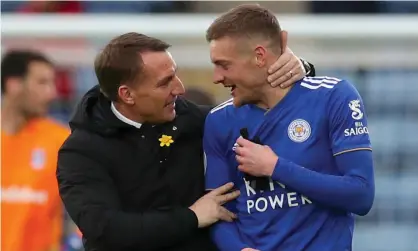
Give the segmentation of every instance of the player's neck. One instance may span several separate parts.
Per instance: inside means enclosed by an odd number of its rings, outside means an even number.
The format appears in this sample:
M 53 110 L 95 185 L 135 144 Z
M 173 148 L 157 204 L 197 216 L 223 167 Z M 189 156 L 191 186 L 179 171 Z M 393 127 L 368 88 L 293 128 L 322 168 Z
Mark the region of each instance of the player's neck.
M 27 123 L 28 122 L 28 118 L 21 113 L 14 104 L 5 98 L 4 98 L 2 103 L 1 114 L 1 130 L 6 134 L 11 134 L 9 135 L 17 134 Z
M 291 86 L 287 88 L 283 89 L 279 87 L 274 88 L 270 86 L 270 84 L 266 85 L 263 91 L 262 89 L 263 96 L 259 104 L 257 105 L 259 106 L 266 109 L 270 109 L 279 103 L 286 95 L 290 90 L 293 87 Z

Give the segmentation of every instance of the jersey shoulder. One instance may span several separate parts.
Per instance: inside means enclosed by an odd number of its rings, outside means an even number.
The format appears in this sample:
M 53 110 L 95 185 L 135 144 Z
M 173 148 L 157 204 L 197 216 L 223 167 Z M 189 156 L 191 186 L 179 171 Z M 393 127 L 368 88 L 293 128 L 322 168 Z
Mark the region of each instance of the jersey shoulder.
M 214 113 L 218 114 L 213 116 L 216 116 L 220 114 L 220 113 L 224 113 L 225 111 L 230 110 L 235 108 L 233 104 L 233 98 L 229 99 L 216 106 L 209 111 L 209 114 L 216 114 Z
M 211 109 L 208 115 L 207 116 L 207 121 L 225 122 L 231 115 L 234 115 L 234 111 L 237 109 L 233 104 L 233 99 L 229 99 Z
M 211 110 L 207 116 L 205 124 L 205 131 L 214 134 L 224 137 L 227 137 L 233 129 L 239 125 L 243 121 L 248 118 L 248 117 L 251 112 L 251 108 L 248 104 L 240 107 L 235 107 L 233 104 L 233 99 L 230 99 L 211 109 Z
M 52 118 L 46 118 L 45 121 L 49 129 L 53 130 L 54 133 L 59 134 L 62 136 L 66 137 L 69 135 L 70 131 L 68 127 L 59 121 Z
M 310 96 L 315 97 L 324 101 L 335 98 L 337 96 L 341 96 L 347 94 L 353 93 L 353 92 L 357 93 L 357 91 L 353 84 L 348 81 L 344 79 L 340 79 L 335 77 L 323 76 L 317 77 L 306 77 L 301 80 L 300 84 L 302 91 Z
M 53 139 L 58 141 L 62 144 L 67 137 L 69 136 L 70 132 L 69 128 L 62 123 L 52 118 L 46 117 L 41 119 L 40 119 L 35 122 L 37 130 L 42 132 L 44 135 L 48 135 L 51 140 Z
M 204 131 L 207 133 L 210 132 L 210 134 L 215 134 L 213 133 L 220 134 L 225 134 L 226 128 L 229 124 L 228 122 L 227 124 L 228 113 L 235 108 L 233 104 L 233 99 L 230 99 L 216 106 L 212 109 L 209 112 L 206 118 L 205 123 L 205 127 Z M 221 126 L 224 128 L 221 130 L 217 129 Z
M 335 88 L 337 88 L 340 84 L 344 82 L 345 80 L 334 77 L 324 76 L 318 76 L 316 77 L 307 77 L 303 78 L 300 82 L 300 85 L 303 89 L 312 91 L 313 92 L 318 93 L 322 92 L 323 93 L 329 92 Z
M 224 123 L 233 124 L 233 122 L 241 120 L 248 116 L 252 111 L 253 110 L 250 105 L 244 105 L 240 107 L 238 107 L 234 106 L 233 102 L 233 98 L 232 98 L 228 100 L 211 109 L 207 117 L 210 121 L 215 121 L 219 123 Z

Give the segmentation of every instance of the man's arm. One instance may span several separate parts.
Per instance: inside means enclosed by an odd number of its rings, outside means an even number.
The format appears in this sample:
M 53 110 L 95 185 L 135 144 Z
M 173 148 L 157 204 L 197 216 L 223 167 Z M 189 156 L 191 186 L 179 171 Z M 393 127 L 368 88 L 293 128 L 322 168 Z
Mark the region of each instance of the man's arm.
M 268 147 L 254 144 L 241 138 L 236 142 L 243 147 L 236 148 L 237 158 L 240 163 L 239 169 L 256 176 L 269 176 L 278 181 L 313 200 L 326 206 L 361 215 L 367 214 L 371 208 L 374 198 L 374 185 L 373 162 L 370 141 L 367 126 L 367 121 L 360 96 L 353 86 L 346 81 L 342 81 L 335 86 L 328 105 L 329 131 L 330 142 L 340 175 L 333 175 L 320 173 L 310 170 L 278 156 Z M 357 133 L 351 133 L 353 129 Z
M 370 140 L 367 126 L 367 119 L 363 107 L 363 103 L 361 98 L 355 87 L 346 81 L 342 81 L 333 88 L 328 106 L 329 136 L 331 145 L 340 176 L 321 174 L 302 167 L 280 157 L 273 174 L 273 178 L 295 188 L 299 192 L 310 198 L 323 204 L 345 210 L 360 215 L 364 215 L 368 213 L 372 206 L 374 198 L 374 182 L 373 163 Z M 350 133 L 355 130 L 357 133 Z
M 226 144 L 226 141 L 220 132 L 219 129 L 220 124 L 215 121 L 216 117 L 211 114 L 207 117 L 205 124 L 203 143 L 206 159 L 206 165 L 205 184 L 206 190 L 212 190 L 226 183 L 235 181 L 233 178 L 232 168 L 228 166 L 223 149 L 222 144 Z M 221 251 L 240 250 L 247 247 L 241 240 L 235 222 L 228 222 L 220 221 L 211 227 L 211 234 L 214 242 Z M 232 212 L 236 213 L 235 201 L 231 201 L 224 206 Z
M 278 162 L 272 175 L 273 179 L 293 188 L 298 192 L 306 196 L 317 203 L 321 203 L 327 206 L 353 213 L 363 216 L 367 214 L 371 209 L 374 198 L 374 185 L 372 152 L 367 150 L 356 150 L 336 156 L 336 162 L 342 176 L 324 174 L 313 171 L 279 157 Z
M 195 214 L 189 208 L 172 208 L 168 210 L 152 210 L 142 213 L 129 213 L 121 211 L 121 204 L 116 189 L 111 178 L 102 164 L 74 150 L 60 150 L 59 154 L 57 174 L 60 195 L 70 216 L 80 229 L 88 241 L 105 243 L 109 247 L 120 249 L 128 248 L 145 249 L 155 249 L 167 247 L 186 240 L 198 229 L 198 220 Z

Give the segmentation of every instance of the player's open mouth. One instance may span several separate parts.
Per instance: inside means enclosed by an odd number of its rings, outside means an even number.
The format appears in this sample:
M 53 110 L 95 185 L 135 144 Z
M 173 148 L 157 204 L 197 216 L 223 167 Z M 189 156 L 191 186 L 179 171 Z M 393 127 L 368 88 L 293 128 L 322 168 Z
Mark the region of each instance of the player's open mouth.
M 230 85 L 232 86 L 223 86 L 226 88 L 230 88 L 230 90 L 231 96 L 236 88 L 236 86 L 234 85 Z

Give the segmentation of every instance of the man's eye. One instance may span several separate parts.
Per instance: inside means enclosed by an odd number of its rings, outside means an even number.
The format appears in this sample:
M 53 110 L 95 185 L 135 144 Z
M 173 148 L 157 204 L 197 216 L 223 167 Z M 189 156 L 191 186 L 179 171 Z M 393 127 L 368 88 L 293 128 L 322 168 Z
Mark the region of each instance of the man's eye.
M 218 64 L 217 67 L 222 69 L 223 70 L 228 70 L 228 65 L 222 64 Z
M 157 85 L 160 87 L 165 87 L 169 86 L 169 84 L 173 81 L 174 77 L 174 76 L 167 78 L 163 81 L 162 81 Z
M 163 87 L 167 87 L 169 85 L 170 81 L 166 81 L 164 82 L 163 82 L 158 86 Z

